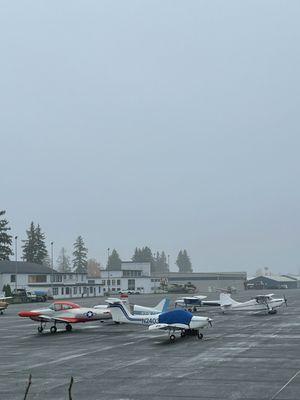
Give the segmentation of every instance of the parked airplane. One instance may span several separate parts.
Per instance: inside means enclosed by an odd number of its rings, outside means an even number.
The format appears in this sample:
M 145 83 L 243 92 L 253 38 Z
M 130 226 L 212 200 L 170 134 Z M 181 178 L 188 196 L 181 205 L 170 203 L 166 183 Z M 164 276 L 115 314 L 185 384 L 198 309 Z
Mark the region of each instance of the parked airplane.
M 241 303 L 236 301 L 231 298 L 230 294 L 226 293 L 220 293 L 220 300 L 221 308 L 223 312 L 228 311 L 258 311 L 256 312 L 266 311 L 270 314 L 277 314 L 277 309 L 285 303 L 287 306 L 287 300 L 285 297 L 281 298 L 273 298 L 274 294 L 259 295 L 248 301 Z
M 128 301 L 128 297 L 124 298 L 125 297 L 121 298 L 120 299 L 121 303 L 127 306 L 131 312 L 135 315 L 141 315 L 145 314 L 148 315 L 152 315 L 157 314 L 162 312 L 166 312 L 169 306 L 170 302 L 170 300 L 166 298 L 162 299 L 155 307 L 148 307 L 136 305 L 130 305 Z M 108 310 L 109 306 L 110 305 L 97 305 L 93 308 L 104 310 Z
M 191 311 L 197 311 L 198 307 L 209 306 L 220 306 L 220 301 L 218 300 L 212 301 L 204 300 L 208 297 L 207 296 L 199 295 L 195 296 L 185 296 L 180 298 L 175 301 L 175 307 L 179 307 L 188 308 L 190 312 Z
M 106 319 L 111 318 L 110 312 L 107 310 L 98 310 L 92 307 L 90 308 L 85 308 L 81 307 L 77 304 L 71 302 L 65 301 L 56 301 L 49 306 L 45 308 L 38 309 L 29 311 L 23 311 L 19 312 L 19 317 L 26 317 L 41 323 L 38 327 L 38 332 L 42 333 L 45 327 L 48 322 L 54 323 L 50 328 L 50 333 L 57 333 L 56 323 L 64 323 L 66 331 L 70 332 L 72 329 L 72 323 L 83 323 L 98 320 L 102 320 Z
M 13 297 L 0 297 L 0 314 L 3 315 L 3 311 L 6 310 L 9 304 L 7 301 L 4 301 L 10 299 Z
M 200 339 L 204 338 L 200 330 L 212 324 L 212 320 L 206 317 L 194 316 L 190 312 L 183 310 L 173 310 L 152 315 L 132 315 L 126 306 L 118 299 L 108 299 L 107 301 L 110 307 L 110 311 L 112 315 L 113 321 L 120 323 L 128 323 L 146 325 L 150 331 L 161 330 L 167 331 L 171 342 L 174 342 L 176 338 L 175 331 L 181 331 L 181 337 L 188 335 L 195 335 Z

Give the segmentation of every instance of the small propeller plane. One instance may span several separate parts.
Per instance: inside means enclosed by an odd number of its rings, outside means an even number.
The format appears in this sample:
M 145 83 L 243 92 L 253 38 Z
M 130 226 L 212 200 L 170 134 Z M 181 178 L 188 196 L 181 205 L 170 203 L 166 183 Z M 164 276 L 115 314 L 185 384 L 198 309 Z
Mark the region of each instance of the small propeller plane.
M 7 301 L 4 301 L 10 299 L 13 297 L 0 297 L 0 314 L 3 315 L 3 311 L 6 310 L 9 304 Z
M 45 308 L 28 311 L 23 311 L 19 312 L 19 317 L 26 317 L 41 323 L 38 327 L 38 332 L 42 334 L 47 323 L 54 323 L 50 328 L 50 332 L 54 334 L 57 330 L 56 323 L 64 323 L 66 331 L 70 332 L 72 329 L 72 324 L 77 323 L 83 323 L 98 320 L 110 319 L 112 314 L 107 310 L 98 310 L 92 307 L 90 308 L 84 308 L 74 303 L 66 301 L 56 301 Z
M 201 330 L 209 325 L 212 326 L 212 319 L 206 317 L 194 316 L 190 312 L 183 310 L 173 310 L 156 314 L 142 315 L 132 315 L 126 306 L 122 303 L 120 299 L 107 299 L 112 317 L 113 321 L 120 323 L 126 323 L 139 324 L 148 326 L 149 331 L 163 330 L 168 332 L 170 341 L 174 342 L 176 338 L 175 333 L 176 331 L 180 331 L 182 337 L 189 335 L 197 336 L 199 340 L 202 339 L 204 335 L 199 331 Z
M 246 311 L 261 312 L 265 311 L 271 314 L 277 314 L 277 308 L 281 307 L 284 303 L 287 307 L 287 300 L 285 297 L 281 298 L 273 298 L 274 294 L 260 295 L 257 296 L 248 301 L 242 303 L 236 301 L 231 298 L 230 294 L 226 293 L 220 293 L 220 302 L 221 308 L 223 312 L 228 311 Z
M 168 308 L 170 303 L 170 300 L 166 298 L 162 299 L 155 307 L 148 307 L 136 305 L 133 305 L 129 304 L 128 300 L 128 296 L 126 297 L 121 297 L 120 299 L 122 304 L 123 304 L 129 308 L 131 312 L 135 315 L 144 315 L 142 314 L 151 315 L 149 314 L 154 315 L 163 312 L 167 311 Z M 95 309 L 108 310 L 109 306 L 108 304 L 106 305 L 98 305 L 94 306 Z
M 190 311 L 197 311 L 198 307 L 209 306 L 220 306 L 220 301 L 216 300 L 215 301 L 211 301 L 205 300 L 208 296 L 198 295 L 196 296 L 185 296 L 180 298 L 175 301 L 175 307 L 181 307 L 186 308 Z

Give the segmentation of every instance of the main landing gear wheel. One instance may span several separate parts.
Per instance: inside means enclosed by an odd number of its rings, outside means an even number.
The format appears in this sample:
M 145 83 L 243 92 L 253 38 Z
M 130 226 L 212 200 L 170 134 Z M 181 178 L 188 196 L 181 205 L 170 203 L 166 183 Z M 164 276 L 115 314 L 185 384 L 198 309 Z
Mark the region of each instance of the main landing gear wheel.
M 42 333 L 44 329 L 42 326 L 38 326 L 38 328 L 37 328 L 39 333 Z
M 277 310 L 275 309 L 270 310 L 268 313 L 271 314 L 276 314 L 277 312 Z
M 198 332 L 197 336 L 199 340 L 202 340 L 203 338 L 203 334 L 199 332 Z
M 171 343 L 175 342 L 176 338 L 177 337 L 173 334 L 171 335 L 170 336 L 170 341 Z
M 67 332 L 71 332 L 72 330 L 72 325 L 71 324 L 67 324 L 65 327 L 65 328 Z
M 181 331 L 181 336 L 182 338 L 186 336 L 186 334 L 187 334 L 185 330 Z
M 53 335 L 54 334 L 57 332 L 57 327 L 55 326 L 51 326 L 50 331 Z

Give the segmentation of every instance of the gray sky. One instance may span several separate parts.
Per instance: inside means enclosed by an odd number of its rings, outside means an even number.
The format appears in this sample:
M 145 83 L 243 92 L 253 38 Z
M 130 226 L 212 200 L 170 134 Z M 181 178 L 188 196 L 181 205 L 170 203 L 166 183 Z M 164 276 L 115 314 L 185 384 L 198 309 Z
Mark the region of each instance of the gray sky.
M 275 271 L 298 271 L 300 264 L 300 191 L 299 80 L 300 48 L 299 1 L 132 1 L 0 1 L 0 61 L 1 208 L 6 209 L 13 231 L 23 238 L 31 220 L 40 223 L 49 241 L 54 240 L 56 253 L 63 244 L 70 252 L 76 235 L 83 235 L 92 256 L 105 261 L 107 247 L 116 247 L 124 260 L 130 258 L 135 246 L 149 245 L 153 250 L 164 250 L 171 255 L 172 265 L 180 248 L 188 248 L 195 270 L 246 270 L 253 272 L 259 267 L 268 266 Z

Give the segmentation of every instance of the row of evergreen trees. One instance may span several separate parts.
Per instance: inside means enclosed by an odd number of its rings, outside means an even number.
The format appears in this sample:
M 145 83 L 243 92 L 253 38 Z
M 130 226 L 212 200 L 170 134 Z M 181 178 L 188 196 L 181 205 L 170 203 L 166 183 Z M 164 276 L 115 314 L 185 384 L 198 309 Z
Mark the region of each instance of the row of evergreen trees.
M 35 226 L 34 222 L 31 222 L 29 229 L 26 232 L 26 239 L 22 241 L 22 259 L 25 261 L 51 266 L 51 262 L 45 241 L 45 234 L 43 233 L 39 224 Z M 79 272 L 77 273 L 87 272 L 88 266 L 95 270 L 97 263 L 95 260 L 88 260 L 88 250 L 82 237 L 78 236 L 73 246 L 73 257 L 72 262 L 68 256 L 65 248 L 61 249 L 57 262 L 57 269 L 63 272 Z M 153 253 L 149 247 L 146 246 L 141 248 L 136 248 L 132 257 L 132 261 L 137 262 L 150 262 L 151 268 L 151 273 L 169 273 L 169 261 L 164 251 Z M 10 233 L 10 228 L 8 222 L 4 217 L 6 211 L 0 211 L 0 260 L 9 260 L 13 254 L 12 245 L 12 236 Z M 180 250 L 176 261 L 179 271 L 185 273 L 193 271 L 191 261 L 186 250 Z M 122 261 L 116 249 L 113 250 L 108 259 L 107 270 L 120 270 Z
M 164 251 L 160 252 L 152 253 L 151 249 L 148 246 L 140 248 L 136 248 L 132 257 L 132 261 L 137 262 L 150 262 L 152 274 L 159 273 L 169 273 L 169 262 L 166 255 Z M 192 265 L 190 258 L 188 255 L 186 250 L 180 250 L 180 251 L 177 257 L 176 264 L 178 266 L 179 272 L 186 273 L 193 272 Z M 119 255 L 116 249 L 113 250 L 108 260 L 108 270 L 121 270 L 121 260 Z
M 40 225 L 35 226 L 34 222 L 31 222 L 29 229 L 26 232 L 26 239 L 21 242 L 23 242 L 22 249 L 22 258 L 24 261 L 42 264 L 50 267 L 51 263 L 46 244 L 46 239 L 45 235 L 42 231 Z M 88 251 L 81 236 L 76 239 L 74 246 L 72 265 L 69 257 L 67 256 L 64 248 L 62 249 L 57 262 L 59 270 L 66 272 L 72 271 L 77 272 L 86 272 L 87 270 L 88 258 L 87 260 Z M 12 242 L 13 237 L 10 233 L 11 229 L 7 220 L 4 216 L 5 212 L 4 210 L 0 212 L 0 261 L 7 260 L 13 255 Z

